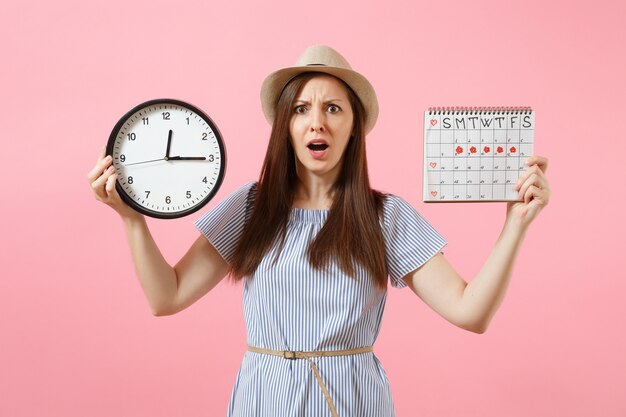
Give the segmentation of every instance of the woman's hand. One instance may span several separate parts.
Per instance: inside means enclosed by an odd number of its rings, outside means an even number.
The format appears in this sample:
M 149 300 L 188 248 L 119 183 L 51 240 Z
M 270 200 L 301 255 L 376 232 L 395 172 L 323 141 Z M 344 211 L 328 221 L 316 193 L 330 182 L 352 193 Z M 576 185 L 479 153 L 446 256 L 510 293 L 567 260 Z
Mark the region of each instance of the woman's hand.
M 113 166 L 111 156 L 105 156 L 105 148 L 102 149 L 95 165 L 92 170 L 88 173 L 87 178 L 91 186 L 94 195 L 96 199 L 108 205 L 112 208 L 123 218 L 141 218 L 142 215 L 129 207 L 120 197 L 115 187 L 117 175 Z
M 514 188 L 519 192 L 519 197 L 522 201 L 508 203 L 507 208 L 507 222 L 512 222 L 525 228 L 529 225 L 544 207 L 548 204 L 550 197 L 550 188 L 549 183 L 545 174 L 548 166 L 548 159 L 544 157 L 535 155 L 528 158 L 527 163 L 528 167 L 524 174 L 520 176 Z

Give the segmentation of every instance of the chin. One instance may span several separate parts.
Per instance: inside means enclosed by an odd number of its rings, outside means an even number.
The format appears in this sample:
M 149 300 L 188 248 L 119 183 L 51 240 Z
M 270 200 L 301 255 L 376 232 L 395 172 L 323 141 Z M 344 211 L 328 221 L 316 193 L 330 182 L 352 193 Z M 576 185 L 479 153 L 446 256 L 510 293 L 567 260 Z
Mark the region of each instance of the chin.
M 321 177 L 335 174 L 338 175 L 339 171 L 339 164 L 332 164 L 327 162 L 315 161 L 315 162 L 304 164 L 299 164 L 298 172 L 302 174 L 309 174 Z

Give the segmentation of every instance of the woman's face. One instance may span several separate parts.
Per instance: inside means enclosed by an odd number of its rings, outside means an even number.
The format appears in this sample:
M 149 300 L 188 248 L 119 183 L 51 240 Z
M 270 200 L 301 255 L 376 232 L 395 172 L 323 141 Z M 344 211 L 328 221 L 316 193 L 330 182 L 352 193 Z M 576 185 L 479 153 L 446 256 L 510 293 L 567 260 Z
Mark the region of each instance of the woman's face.
M 297 173 L 300 178 L 304 175 L 311 174 L 326 179 L 331 182 L 335 181 L 340 171 L 344 152 L 352 134 L 353 124 L 353 113 L 348 94 L 343 84 L 333 76 L 319 75 L 309 80 L 297 95 L 293 105 L 289 128 L 291 140 L 296 156 Z

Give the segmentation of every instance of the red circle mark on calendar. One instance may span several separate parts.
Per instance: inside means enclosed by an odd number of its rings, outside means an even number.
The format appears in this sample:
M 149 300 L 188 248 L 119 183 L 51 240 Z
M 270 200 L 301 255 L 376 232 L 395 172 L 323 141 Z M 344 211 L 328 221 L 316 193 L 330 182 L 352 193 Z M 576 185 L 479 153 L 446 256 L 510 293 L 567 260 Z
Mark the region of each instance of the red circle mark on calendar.
M 497 149 L 497 153 L 501 153 L 503 152 L 503 148 L 500 146 L 498 146 Z
M 516 148 L 515 147 L 511 147 L 510 149 L 510 153 L 514 153 L 516 152 Z
M 491 152 L 490 151 L 490 147 L 486 146 L 484 148 L 484 152 L 487 153 Z
M 470 153 L 476 153 L 477 150 L 476 147 L 472 146 L 470 149 Z
M 457 154 L 461 154 L 463 152 L 463 148 L 461 146 L 457 146 L 456 151 Z
M 435 126 L 437 124 L 437 120 L 435 119 L 431 119 L 430 124 L 431 122 L 431 126 Z

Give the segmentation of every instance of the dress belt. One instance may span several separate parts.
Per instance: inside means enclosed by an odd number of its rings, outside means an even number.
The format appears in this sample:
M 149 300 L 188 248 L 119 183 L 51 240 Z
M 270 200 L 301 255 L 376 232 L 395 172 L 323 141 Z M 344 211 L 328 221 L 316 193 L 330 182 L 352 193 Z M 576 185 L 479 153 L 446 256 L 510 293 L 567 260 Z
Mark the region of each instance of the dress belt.
M 373 351 L 371 346 L 345 350 L 319 351 L 306 352 L 304 351 L 284 351 L 267 349 L 255 347 L 248 345 L 248 351 L 256 353 L 267 354 L 282 357 L 289 360 L 302 359 L 306 359 L 309 363 L 317 381 L 323 393 L 331 413 L 332 417 L 338 417 L 337 410 L 323 381 L 316 365 L 310 358 L 320 357 L 343 356 L 361 354 Z

